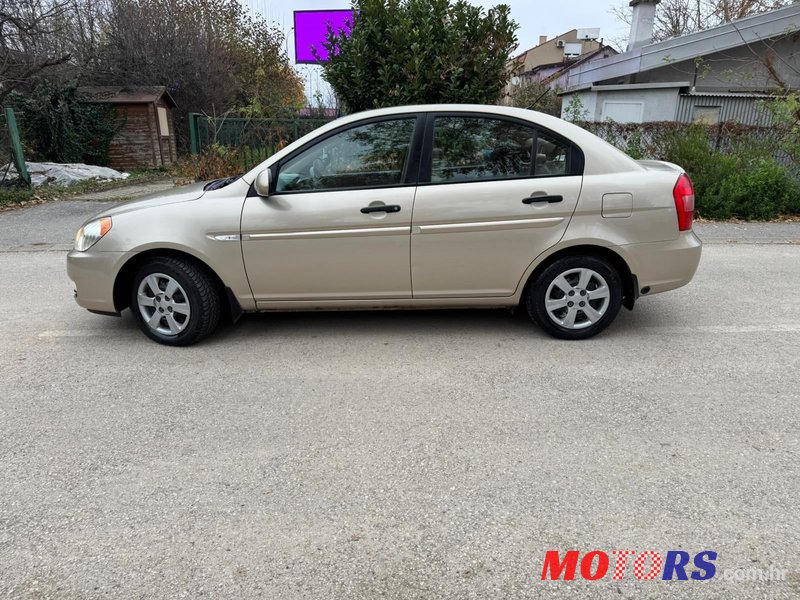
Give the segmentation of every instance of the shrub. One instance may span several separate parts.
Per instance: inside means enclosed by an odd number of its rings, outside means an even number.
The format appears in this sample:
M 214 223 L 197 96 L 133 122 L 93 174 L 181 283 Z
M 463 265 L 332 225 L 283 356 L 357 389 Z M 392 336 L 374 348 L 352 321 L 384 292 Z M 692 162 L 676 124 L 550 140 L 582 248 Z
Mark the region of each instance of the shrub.
M 216 179 L 237 175 L 243 173 L 242 162 L 242 157 L 237 149 L 217 144 L 213 144 L 205 149 L 202 153 L 190 156 L 180 161 L 176 170 L 176 174 L 181 177 L 186 177 L 200 181 Z
M 557 89 L 552 89 L 548 84 L 535 80 L 533 81 L 525 81 L 519 84 L 512 86 L 508 99 L 511 106 L 519 107 L 537 111 L 554 116 L 560 117 L 562 113 L 562 101 Z
M 798 209 L 798 196 L 800 192 L 797 182 L 790 177 L 785 169 L 773 160 L 762 160 L 755 164 L 747 165 L 745 169 L 738 172 L 738 177 L 734 177 L 729 180 L 735 184 L 727 191 L 731 199 L 733 216 L 746 219 L 763 220 L 772 219 Z

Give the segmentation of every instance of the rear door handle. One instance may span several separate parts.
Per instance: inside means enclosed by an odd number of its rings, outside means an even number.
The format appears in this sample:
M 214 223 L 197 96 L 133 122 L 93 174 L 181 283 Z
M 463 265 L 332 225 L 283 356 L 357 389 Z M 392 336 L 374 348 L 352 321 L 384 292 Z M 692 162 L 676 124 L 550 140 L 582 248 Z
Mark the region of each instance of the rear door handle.
M 374 206 L 369 206 L 361 208 L 359 212 L 366 214 L 370 213 L 379 212 L 395 213 L 400 212 L 402 206 L 396 205 L 376 205 Z
M 563 196 L 559 195 L 543 195 L 541 196 L 533 196 L 523 199 L 522 202 L 524 204 L 530 204 L 539 202 L 556 203 L 563 201 Z

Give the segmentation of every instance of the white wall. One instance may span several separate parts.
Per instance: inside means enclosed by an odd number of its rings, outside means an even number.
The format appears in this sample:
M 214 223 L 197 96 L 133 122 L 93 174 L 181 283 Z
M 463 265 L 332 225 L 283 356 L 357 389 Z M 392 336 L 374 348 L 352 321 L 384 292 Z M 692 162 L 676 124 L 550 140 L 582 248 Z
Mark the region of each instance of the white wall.
M 599 122 L 609 119 L 619 122 L 636 122 L 673 121 L 676 117 L 679 88 L 665 88 L 667 89 L 615 90 L 597 90 L 580 92 L 562 95 L 562 117 L 564 116 L 573 96 L 577 96 L 581 101 L 585 110 L 587 120 Z

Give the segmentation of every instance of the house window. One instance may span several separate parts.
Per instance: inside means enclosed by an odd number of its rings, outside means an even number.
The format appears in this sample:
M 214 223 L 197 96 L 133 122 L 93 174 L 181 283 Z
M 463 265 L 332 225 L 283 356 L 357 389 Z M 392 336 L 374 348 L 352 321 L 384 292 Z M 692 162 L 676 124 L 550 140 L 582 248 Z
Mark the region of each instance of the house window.
M 620 123 L 641 123 L 643 119 L 644 102 L 636 101 L 603 101 L 601 121 L 610 120 Z
M 157 111 L 159 124 L 160 134 L 163 137 L 169 137 L 169 131 L 168 116 L 167 109 L 163 107 L 157 107 Z
M 693 110 L 693 122 L 711 125 L 719 124 L 720 120 L 721 107 L 717 106 L 695 106 Z

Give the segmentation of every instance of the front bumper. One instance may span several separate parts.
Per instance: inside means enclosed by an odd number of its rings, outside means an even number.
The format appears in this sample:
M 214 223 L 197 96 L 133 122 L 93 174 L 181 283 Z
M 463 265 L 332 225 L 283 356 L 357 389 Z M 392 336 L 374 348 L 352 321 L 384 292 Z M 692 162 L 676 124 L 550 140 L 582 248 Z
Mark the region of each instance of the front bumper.
M 689 283 L 697 270 L 702 252 L 702 243 L 693 231 L 681 232 L 677 239 L 661 242 L 622 245 L 617 247 L 623 255 L 631 270 L 637 277 L 640 290 L 648 288 L 647 295 L 667 291 L 681 287 Z
M 114 283 L 120 267 L 123 263 L 127 253 L 121 252 L 94 252 L 90 250 L 85 252 L 71 251 L 67 257 L 67 273 L 75 288 L 75 299 L 80 306 L 94 312 L 114 314 L 118 313 L 114 303 Z

